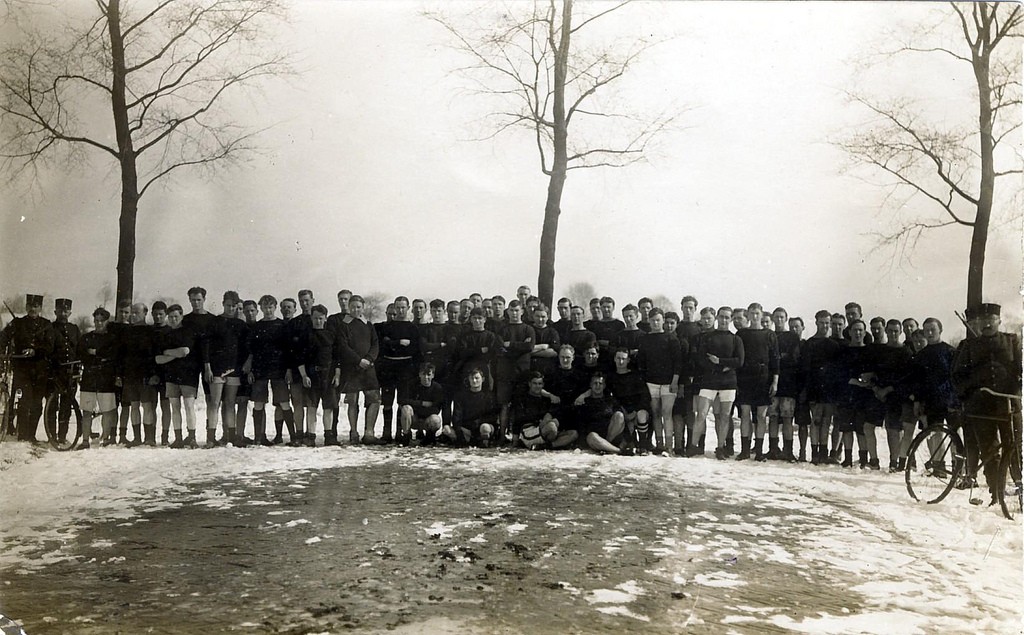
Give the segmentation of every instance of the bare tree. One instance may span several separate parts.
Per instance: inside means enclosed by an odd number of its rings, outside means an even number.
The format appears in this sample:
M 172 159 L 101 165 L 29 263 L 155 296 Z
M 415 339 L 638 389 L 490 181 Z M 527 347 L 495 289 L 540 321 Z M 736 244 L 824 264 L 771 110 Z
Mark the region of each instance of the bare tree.
M 871 121 L 856 133 L 838 142 L 858 165 L 867 166 L 888 176 L 887 185 L 893 193 L 903 192 L 927 200 L 935 215 L 923 218 L 905 218 L 894 232 L 880 234 L 881 243 L 912 249 L 925 231 L 952 226 L 970 228 L 971 236 L 967 293 L 968 306 L 982 301 L 985 258 L 997 181 L 1002 177 L 1021 174 L 1020 157 L 1011 147 L 1001 147 L 1004 141 L 1015 143 L 1021 123 L 1021 51 L 1019 41 L 1024 11 L 1018 3 L 950 3 L 948 10 L 933 24 L 925 25 L 877 58 L 885 62 L 907 55 L 939 55 L 971 68 L 976 114 L 959 124 L 944 111 L 942 117 L 931 117 L 920 104 L 903 95 L 882 99 L 862 94 L 852 94 L 850 99 L 871 114 Z M 943 96 L 943 105 L 956 100 Z
M 540 244 L 538 298 L 550 307 L 553 298 L 557 231 L 564 186 L 569 170 L 597 167 L 621 167 L 643 160 L 652 140 L 673 123 L 676 113 L 644 115 L 614 108 L 613 87 L 656 41 L 633 34 L 628 43 L 612 42 L 603 44 L 586 41 L 598 21 L 630 4 L 630 0 L 613 4 L 593 3 L 591 13 L 574 13 L 574 0 L 537 0 L 532 3 L 512 3 L 496 8 L 491 4 L 484 10 L 490 13 L 470 26 L 470 15 L 463 22 L 435 12 L 426 16 L 443 27 L 455 41 L 455 47 L 472 61 L 458 71 L 470 81 L 475 94 L 498 98 L 500 105 L 494 114 L 496 127 L 487 139 L 514 128 L 529 129 L 538 150 L 541 172 L 549 179 Z
M 33 172 L 43 164 L 63 157 L 82 169 L 91 153 L 108 157 L 117 165 L 121 188 L 116 299 L 133 298 L 136 227 L 139 200 L 157 183 L 185 168 L 208 170 L 239 159 L 252 149 L 255 131 L 237 125 L 229 104 L 242 90 L 254 87 L 261 79 L 289 72 L 287 58 L 271 48 L 267 28 L 284 17 L 278 0 L 158 0 L 135 7 L 123 6 L 121 0 L 94 0 L 89 3 L 24 3 L 25 16 L 16 16 L 16 23 L 23 27 L 17 40 L 8 44 L 0 62 L 0 153 L 13 177 Z

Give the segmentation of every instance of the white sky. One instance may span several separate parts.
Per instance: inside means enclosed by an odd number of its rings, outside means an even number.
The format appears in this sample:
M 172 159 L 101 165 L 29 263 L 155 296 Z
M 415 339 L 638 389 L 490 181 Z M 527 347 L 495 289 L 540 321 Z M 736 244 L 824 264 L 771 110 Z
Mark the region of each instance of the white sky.
M 641 60 L 622 89 L 622 100 L 648 112 L 672 104 L 688 107 L 677 130 L 665 136 L 648 165 L 570 172 L 562 202 L 555 289 L 559 294 L 573 282 L 587 281 L 623 305 L 644 295 L 697 295 L 702 305 L 779 304 L 808 320 L 819 307 L 838 311 L 847 300 L 860 301 L 869 317 L 939 316 L 952 337 L 959 329 L 952 311 L 964 306 L 969 229 L 947 228 L 923 238 L 910 261 L 895 259 L 891 249 L 873 253 L 870 232 L 887 228 L 894 211 L 884 207 L 885 190 L 841 172 L 847 158 L 829 142 L 865 116 L 842 97 L 857 80 L 851 61 L 893 24 L 921 22 L 935 5 L 923 3 L 687 3 L 639 4 L 617 14 L 613 26 L 623 36 L 676 34 Z M 475 141 L 487 104 L 464 94 L 465 82 L 448 72 L 460 63 L 441 29 L 420 16 L 417 2 L 316 2 L 298 1 L 278 39 L 297 54 L 302 73 L 295 81 L 267 83 L 262 97 L 241 104 L 238 122 L 275 126 L 259 139 L 265 152 L 209 182 L 188 174 L 146 194 L 140 205 L 135 295 L 144 301 L 167 296 L 184 302 L 187 287 L 202 284 L 215 302 L 228 287 L 250 298 L 268 292 L 284 298 L 307 286 L 333 311 L 337 289 L 459 299 L 474 291 L 511 296 L 520 283 L 536 288 L 538 243 L 547 184 L 528 133 L 508 133 L 489 141 Z M 104 285 L 115 281 L 118 181 L 110 161 L 96 152 L 79 171 L 45 171 L 35 188 L 5 185 L 0 198 L 0 294 L 7 298 L 30 291 L 75 298 L 77 313 L 93 308 Z M 924 107 L 970 122 L 970 71 L 924 55 L 886 75 L 871 75 L 879 92 L 898 91 L 917 96 Z M 1019 309 L 1022 264 L 1020 220 L 1003 226 L 990 238 L 985 297 Z M 908 203 L 909 213 L 928 213 L 922 200 Z M 468 2 L 446 5 L 450 14 L 475 6 Z

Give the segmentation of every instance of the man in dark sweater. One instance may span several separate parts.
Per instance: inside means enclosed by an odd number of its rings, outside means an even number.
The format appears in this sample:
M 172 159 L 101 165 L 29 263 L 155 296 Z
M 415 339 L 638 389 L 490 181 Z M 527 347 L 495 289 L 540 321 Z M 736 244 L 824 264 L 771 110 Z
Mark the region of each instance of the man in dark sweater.
M 440 417 L 444 423 L 450 423 L 451 413 L 451 401 L 458 383 L 454 366 L 454 354 L 461 328 L 457 323 L 446 321 L 445 302 L 439 299 L 434 299 L 429 304 L 431 322 L 419 326 L 421 356 L 424 361 L 432 364 L 436 380 L 444 390 L 439 409 Z
M 695 321 L 698 303 L 694 296 L 688 295 L 683 297 L 680 303 L 680 320 L 674 332 L 683 351 L 679 390 L 674 403 L 672 415 L 674 432 L 673 436 L 675 446 L 672 451 L 679 456 L 685 455 L 688 434 L 692 433 L 696 410 L 695 372 L 692 353 L 697 349 L 697 340 L 703 330 L 699 322 Z
M 811 411 L 810 443 L 812 450 L 812 464 L 816 465 L 829 461 L 832 456 L 829 451 L 830 432 L 832 425 L 836 392 L 833 366 L 842 346 L 840 341 L 829 335 L 832 325 L 831 314 L 826 310 L 819 310 L 815 315 L 816 333 L 802 344 L 801 353 L 801 369 L 804 380 L 804 388 Z
M 569 448 L 579 437 L 575 429 L 561 429 L 560 423 L 556 416 L 561 401 L 559 397 L 545 390 L 544 376 L 537 371 L 529 371 L 526 376 L 527 382 L 527 391 L 516 391 L 511 412 L 512 431 L 517 442 L 532 450 L 544 448 L 551 449 Z
M 444 401 L 444 388 L 434 380 L 436 369 L 432 362 L 425 362 L 420 365 L 417 381 L 399 394 L 401 430 L 398 443 L 409 446 L 413 428 L 423 433 L 423 445 L 432 445 L 443 426 L 441 411 Z
M 566 335 L 572 326 L 570 313 L 571 307 L 571 301 L 568 297 L 563 297 L 558 300 L 556 307 L 559 319 L 552 324 L 558 332 L 560 338 L 564 343 Z
M 307 430 L 294 441 L 293 445 L 303 444 L 307 447 L 315 447 L 317 406 L 323 403 L 324 446 L 338 445 L 337 431 L 334 425 L 333 411 L 338 407 L 338 392 L 341 374 L 338 358 L 335 332 L 325 328 L 328 317 L 328 309 L 322 305 L 314 305 L 311 309 L 311 320 L 312 326 L 302 347 L 302 355 L 298 369 L 305 395 L 306 411 L 305 419 Z
M 78 344 L 81 337 L 80 329 L 69 321 L 72 304 L 70 299 L 60 298 L 55 301 L 55 319 L 52 326 L 54 337 L 54 346 L 50 359 L 50 378 L 48 393 L 56 402 L 56 408 L 47 408 L 49 418 L 47 423 L 52 429 L 55 425 L 60 443 L 65 443 L 72 409 L 71 404 L 77 385 L 72 379 L 74 361 L 78 361 Z
M 715 455 L 719 460 L 726 459 L 725 450 L 731 415 L 732 404 L 735 399 L 737 382 L 736 375 L 737 369 L 742 367 L 744 362 L 743 342 L 729 330 L 732 319 L 732 308 L 722 306 L 716 314 L 716 329 L 707 333 L 700 339 L 698 349 L 695 354 L 697 363 L 700 367 L 701 389 L 698 395 L 697 414 L 691 439 L 700 439 L 704 434 L 707 417 L 714 404 L 717 439 Z M 687 457 L 703 455 L 703 448 L 692 443 L 687 446 Z
M 284 321 L 275 316 L 278 305 L 275 296 L 265 295 L 258 300 L 262 318 L 248 329 L 247 359 L 243 364 L 243 372 L 247 374 L 252 387 L 254 433 L 256 442 L 262 445 L 280 444 L 283 440 L 283 429 L 286 424 L 291 439 L 295 437 L 294 416 L 291 410 L 289 390 L 286 380 L 286 370 L 285 349 L 288 345 Z M 267 439 L 266 426 L 267 421 L 265 406 L 269 402 L 274 404 L 276 434 L 272 441 Z
M 104 308 L 97 308 L 93 313 L 95 330 L 85 334 L 79 341 L 79 354 L 83 367 L 80 385 L 80 403 L 83 419 L 83 443 L 78 449 L 89 448 L 93 417 L 97 414 L 101 415 L 103 445 L 113 444 L 112 430 L 116 424 L 116 410 L 114 394 L 117 372 L 117 362 L 118 344 L 117 337 L 108 330 L 110 315 Z
M 679 386 L 679 380 L 682 368 L 682 347 L 674 333 L 664 331 L 664 315 L 661 309 L 655 308 L 649 313 L 650 332 L 640 340 L 637 358 L 637 365 L 650 394 L 653 429 L 656 441 L 654 451 L 660 455 L 668 455 L 675 447 L 672 413 Z
M 195 435 L 196 425 L 195 403 L 202 367 L 202 360 L 199 349 L 199 338 L 192 329 L 184 325 L 183 311 L 180 305 L 174 304 L 167 308 L 167 318 L 170 328 L 162 337 L 157 347 L 156 364 L 163 366 L 167 395 L 170 400 L 172 411 L 172 419 L 176 440 L 171 444 L 172 448 L 194 448 L 198 447 Z M 182 436 L 182 423 L 183 413 L 188 437 Z
M 530 355 L 530 369 L 540 372 L 545 375 L 558 366 L 558 350 L 561 344 L 561 338 L 555 327 L 549 323 L 549 310 L 542 305 L 534 311 L 534 323 L 535 339 L 533 349 Z
M 534 346 L 535 334 L 533 327 L 522 322 L 523 308 L 518 299 L 508 304 L 508 321 L 500 330 L 498 334 L 502 341 L 502 352 L 496 360 L 496 399 L 501 410 L 499 424 L 498 442 L 511 441 L 508 425 L 513 389 L 522 375 L 529 370 L 530 356 Z
M 470 312 L 470 330 L 463 332 L 460 337 L 456 351 L 460 382 L 464 381 L 469 371 L 475 368 L 484 373 L 484 390 L 489 393 L 494 391 L 494 368 L 497 357 L 501 352 L 503 347 L 503 341 L 493 332 L 485 330 L 486 319 L 483 309 L 474 308 Z
M 353 295 L 349 303 L 350 314 L 341 330 L 341 337 L 338 343 L 338 352 L 348 417 L 350 426 L 349 439 L 350 443 L 358 443 L 360 439 L 357 427 L 357 421 L 359 413 L 359 392 L 364 393 L 365 413 L 363 443 L 376 443 L 374 432 L 375 423 L 380 410 L 380 390 L 374 367 L 379 354 L 379 343 L 375 328 L 365 320 L 363 315 L 364 301 L 360 295 Z
M 583 364 L 583 354 L 585 350 L 597 346 L 597 339 L 595 334 L 591 331 L 585 328 L 583 319 L 584 313 L 583 308 L 578 306 L 573 306 L 570 311 L 571 327 L 562 340 L 563 344 L 567 344 L 571 345 L 576 353 L 575 362 L 578 366 Z
M 779 354 L 779 372 L 778 387 L 769 411 L 769 436 L 771 448 L 777 448 L 780 431 L 782 438 L 782 459 L 795 463 L 797 459 L 793 452 L 793 426 L 797 400 L 800 391 L 799 376 L 799 356 L 800 336 L 788 330 L 788 313 L 784 307 L 777 307 L 772 313 L 771 319 L 774 325 Z M 803 443 L 800 443 L 800 452 L 803 453 Z
M 601 315 L 599 320 L 592 321 L 588 328 L 595 334 L 599 348 L 600 358 L 602 365 L 607 368 L 612 366 L 612 357 L 614 352 L 611 348 L 611 341 L 615 334 L 623 330 L 625 326 L 622 321 L 614 317 L 615 302 L 610 296 L 603 296 L 599 303 Z
M 779 375 L 779 353 L 775 333 L 761 328 L 762 308 L 759 303 L 751 303 L 743 320 L 744 326 L 738 329 L 736 334 L 743 342 L 744 364 L 737 372 L 737 393 L 736 402 L 739 406 L 741 426 L 741 452 L 736 458 L 742 460 L 751 457 L 751 437 L 754 432 L 755 459 L 759 461 L 781 458 L 781 451 L 775 446 L 771 446 L 766 454 L 763 448 L 764 438 L 767 431 L 767 416 L 768 408 L 777 390 Z M 752 419 L 756 416 L 756 429 Z
M 136 303 L 131 306 L 129 318 L 130 327 L 122 332 L 119 350 L 118 371 L 122 387 L 122 399 L 129 410 L 134 436 L 128 446 L 135 446 L 143 442 L 141 432 L 145 430 L 145 444 L 155 447 L 155 433 L 157 390 L 156 386 L 159 382 L 155 361 L 156 349 L 155 332 L 146 322 L 148 307 L 142 303 Z
M 380 356 L 377 363 L 377 376 L 380 383 L 383 419 L 383 431 L 380 441 L 388 444 L 393 440 L 394 406 L 399 392 L 416 379 L 416 367 L 419 357 L 419 331 L 417 325 L 409 320 L 409 299 L 404 296 L 397 296 L 394 301 L 394 320 L 376 325 L 380 346 Z
M 447 441 L 460 444 L 477 444 L 485 448 L 490 447 L 494 440 L 500 410 L 491 391 L 484 389 L 485 378 L 482 369 L 473 366 L 466 375 L 466 388 L 458 392 L 454 398 L 452 425 L 442 429 L 442 435 Z M 482 309 L 472 309 L 480 312 L 482 318 Z

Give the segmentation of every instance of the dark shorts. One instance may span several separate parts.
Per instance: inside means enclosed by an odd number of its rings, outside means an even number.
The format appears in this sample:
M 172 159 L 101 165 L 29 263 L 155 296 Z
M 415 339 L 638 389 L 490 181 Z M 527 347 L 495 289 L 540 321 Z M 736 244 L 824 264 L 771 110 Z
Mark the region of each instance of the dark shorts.
M 159 397 L 156 386 L 148 385 L 147 380 L 141 379 L 133 379 L 125 378 L 122 390 L 122 400 L 126 403 L 133 403 L 137 402 L 146 403 L 156 403 Z
M 385 390 L 403 387 L 409 382 L 416 378 L 416 369 L 414 360 L 398 360 L 378 359 L 376 366 L 376 374 L 380 387 Z
M 867 417 L 863 408 L 843 407 L 837 407 L 835 413 L 834 421 L 835 425 L 835 429 L 842 433 L 851 432 L 858 434 L 863 434 L 864 427 Z
M 368 391 L 376 391 L 380 389 L 380 386 L 374 366 L 370 366 L 369 368 L 363 369 L 357 367 L 343 370 L 342 379 L 342 392 L 347 394 Z
M 737 373 L 737 393 L 735 405 L 746 405 L 756 407 L 767 406 L 771 404 L 769 393 L 771 382 L 771 377 L 766 371 L 748 374 Z
M 290 394 L 287 384 L 284 379 L 257 379 L 252 383 L 251 396 L 251 400 L 260 403 L 266 403 L 271 402 L 275 404 L 281 404 L 290 402 Z
M 322 378 L 313 379 L 311 387 L 303 389 L 306 407 L 316 407 L 322 402 L 324 410 L 336 410 L 339 404 L 339 394 L 337 388 L 333 386 L 330 379 Z

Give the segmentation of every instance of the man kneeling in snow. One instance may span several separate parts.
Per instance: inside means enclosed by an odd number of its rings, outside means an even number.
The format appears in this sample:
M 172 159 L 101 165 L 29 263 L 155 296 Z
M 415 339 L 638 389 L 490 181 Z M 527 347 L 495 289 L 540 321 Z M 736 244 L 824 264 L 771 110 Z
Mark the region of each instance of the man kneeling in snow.
M 528 391 L 524 394 L 517 394 L 512 403 L 512 430 L 515 440 L 529 449 L 558 449 L 570 447 L 577 439 L 579 434 L 574 430 L 561 430 L 559 421 L 553 416 L 553 411 L 560 402 L 559 397 L 544 390 L 544 375 L 537 371 L 530 371 L 528 375 Z

